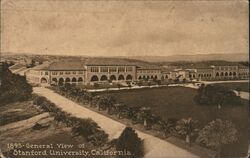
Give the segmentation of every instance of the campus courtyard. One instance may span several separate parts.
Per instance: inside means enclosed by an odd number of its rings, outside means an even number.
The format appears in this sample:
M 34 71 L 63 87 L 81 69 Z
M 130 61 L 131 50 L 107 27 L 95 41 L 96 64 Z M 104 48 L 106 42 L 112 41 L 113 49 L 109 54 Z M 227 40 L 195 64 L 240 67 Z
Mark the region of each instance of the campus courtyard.
M 163 87 L 161 88 L 152 88 L 136 89 L 104 92 L 94 93 L 96 95 L 104 95 L 108 94 L 114 96 L 117 101 L 125 104 L 129 106 L 143 106 L 151 108 L 152 113 L 165 119 L 169 119 L 170 118 L 179 120 L 179 119 L 191 117 L 194 119 L 199 121 L 197 125 L 199 129 L 203 128 L 207 124 L 213 120 L 219 118 L 224 120 L 228 120 L 232 121 L 235 125 L 239 133 L 239 141 L 231 145 L 227 145 L 223 147 L 222 152 L 222 157 L 237 157 L 245 155 L 247 151 L 248 147 L 248 140 L 246 139 L 248 136 L 248 124 L 249 104 L 247 100 L 241 99 L 242 105 L 226 105 L 219 109 L 216 105 L 212 106 L 202 106 L 195 103 L 193 99 L 197 92 L 197 90 L 189 88 L 183 87 Z

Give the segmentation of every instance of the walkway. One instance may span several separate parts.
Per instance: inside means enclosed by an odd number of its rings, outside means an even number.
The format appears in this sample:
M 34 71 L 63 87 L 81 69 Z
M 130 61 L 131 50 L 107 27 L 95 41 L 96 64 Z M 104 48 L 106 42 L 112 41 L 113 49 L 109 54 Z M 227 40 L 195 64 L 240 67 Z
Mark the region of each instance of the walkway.
M 37 94 L 43 96 L 47 98 L 65 111 L 77 117 L 82 118 L 92 118 L 105 132 L 109 134 L 109 138 L 111 139 L 119 137 L 121 133 L 125 127 L 125 125 L 121 123 L 104 116 L 88 109 L 56 93 L 49 89 L 42 87 L 36 87 L 32 90 Z M 138 133 L 139 137 L 145 140 L 145 144 L 146 152 L 145 158 L 168 158 L 166 157 L 173 158 L 194 158 L 199 157 L 185 150 L 165 141 L 145 133 L 139 131 L 135 131 Z

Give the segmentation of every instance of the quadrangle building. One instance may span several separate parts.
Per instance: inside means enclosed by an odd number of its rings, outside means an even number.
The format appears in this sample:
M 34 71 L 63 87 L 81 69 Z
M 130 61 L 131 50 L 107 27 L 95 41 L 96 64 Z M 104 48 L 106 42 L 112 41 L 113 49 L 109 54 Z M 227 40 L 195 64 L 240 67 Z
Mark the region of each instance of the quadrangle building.
M 52 63 L 46 62 L 42 64 L 29 69 L 25 73 L 27 80 L 32 83 L 48 86 L 53 84 L 55 85 L 61 83 L 72 83 L 85 85 L 89 84 L 98 83 L 116 82 L 133 81 L 144 80 L 148 81 L 153 80 L 167 81 L 172 80 L 186 81 L 197 80 L 228 80 L 245 79 L 249 79 L 249 68 L 245 66 L 239 65 L 213 65 L 205 67 L 186 68 L 178 69 L 167 69 L 163 67 L 154 65 L 140 64 L 121 59 L 110 59 L 92 58 L 85 61 L 69 61 L 69 60 L 53 62 Z

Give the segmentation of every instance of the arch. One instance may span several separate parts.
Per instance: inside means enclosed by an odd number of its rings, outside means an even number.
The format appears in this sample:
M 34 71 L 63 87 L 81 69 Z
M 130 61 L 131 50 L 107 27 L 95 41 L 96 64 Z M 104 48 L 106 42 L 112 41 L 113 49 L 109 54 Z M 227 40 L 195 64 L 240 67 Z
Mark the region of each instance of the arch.
M 125 79 L 123 75 L 119 75 L 118 80 L 124 80 Z
M 168 79 L 168 75 L 166 75 L 165 78 Z
M 158 78 L 156 74 L 154 77 L 154 79 L 157 79 Z
M 228 76 L 228 72 L 225 72 L 225 76 Z
M 70 82 L 70 78 L 66 78 L 65 81 L 66 83 Z
M 233 72 L 233 76 L 236 76 L 236 72 Z
M 141 80 L 142 78 L 140 75 L 138 79 Z
M 224 76 L 224 73 L 222 72 L 221 71 L 220 76 Z
M 110 78 L 111 81 L 116 80 L 116 76 L 115 75 L 111 75 Z
M 57 83 L 58 79 L 57 81 L 57 78 L 52 78 L 52 81 L 56 83 Z
M 193 78 L 195 78 L 195 75 L 193 73 Z
M 72 79 L 72 82 L 77 82 L 76 78 L 74 76 Z
M 91 77 L 91 81 L 93 82 L 94 81 L 99 81 L 99 78 L 95 75 Z
M 151 78 L 149 77 L 151 76 L 147 76 L 147 79 Z
M 41 78 L 41 81 L 39 82 L 43 83 L 47 83 L 47 79 L 45 78 Z
M 217 71 L 216 76 L 219 76 L 219 72 L 218 73 Z
M 143 79 L 146 79 L 146 76 L 143 76 Z
M 79 77 L 78 80 L 78 82 L 83 82 L 83 81 L 82 77 Z
M 155 78 L 153 77 L 155 76 L 151 75 L 151 79 Z
M 133 79 L 132 75 L 128 74 L 130 75 L 127 75 L 126 80 L 132 80 Z
M 59 78 L 59 83 L 63 83 L 64 81 L 64 79 L 63 78 Z
M 232 76 L 232 72 L 229 72 L 229 76 Z
M 100 81 L 107 81 L 108 79 L 106 75 L 102 75 L 100 79 Z

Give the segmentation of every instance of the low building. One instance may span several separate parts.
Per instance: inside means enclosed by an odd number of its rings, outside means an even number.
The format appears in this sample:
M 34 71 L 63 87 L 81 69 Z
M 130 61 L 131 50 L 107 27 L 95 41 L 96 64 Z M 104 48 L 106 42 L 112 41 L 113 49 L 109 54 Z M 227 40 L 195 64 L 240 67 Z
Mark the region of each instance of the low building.
M 161 67 L 153 66 L 139 66 L 137 69 L 136 74 L 137 72 L 137 79 L 140 80 L 160 80 L 162 75 L 160 74 L 162 74 L 161 71 Z
M 131 81 L 136 80 L 137 76 L 136 75 L 136 70 L 137 66 L 133 63 L 129 62 L 125 60 L 117 59 L 102 59 L 96 58 L 98 59 L 89 59 L 89 60 L 85 62 L 85 66 L 84 66 L 86 70 L 85 77 L 86 85 L 87 83 L 98 82 L 112 82 Z
M 249 67 L 245 66 L 239 66 L 238 71 L 238 78 L 241 79 L 249 79 Z
M 220 66 L 212 66 L 213 68 L 214 79 L 217 80 L 222 80 L 237 79 L 238 77 L 238 66 L 232 65 L 224 65 Z

